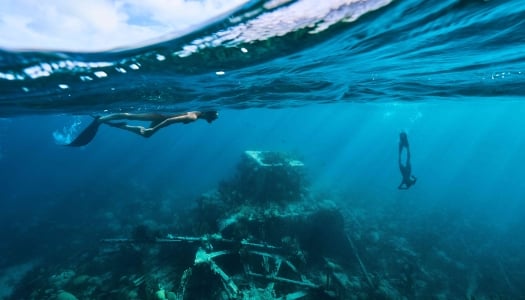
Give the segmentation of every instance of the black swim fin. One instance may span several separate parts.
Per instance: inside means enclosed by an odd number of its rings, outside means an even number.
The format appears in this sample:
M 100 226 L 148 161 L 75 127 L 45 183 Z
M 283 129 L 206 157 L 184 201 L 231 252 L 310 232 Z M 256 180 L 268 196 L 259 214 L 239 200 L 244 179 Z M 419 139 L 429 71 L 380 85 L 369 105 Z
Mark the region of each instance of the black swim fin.
M 99 116 L 96 117 L 94 117 L 94 119 L 87 128 L 86 128 L 70 143 L 66 145 L 68 146 L 75 147 L 79 147 L 84 146 L 91 142 L 97 133 L 99 126 L 103 123 L 99 121 Z

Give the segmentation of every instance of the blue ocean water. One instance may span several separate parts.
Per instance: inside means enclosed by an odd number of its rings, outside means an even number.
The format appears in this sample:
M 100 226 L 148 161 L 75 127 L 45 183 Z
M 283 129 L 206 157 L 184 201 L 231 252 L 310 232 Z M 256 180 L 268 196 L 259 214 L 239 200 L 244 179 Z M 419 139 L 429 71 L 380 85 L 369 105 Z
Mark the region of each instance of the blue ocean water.
M 305 163 L 311 190 L 337 202 L 354 215 L 354 240 L 384 299 L 523 299 L 525 295 L 525 235 L 525 183 L 525 134 L 525 101 L 525 9 L 520 1 L 387 1 L 333 2 L 327 13 L 302 10 L 306 0 L 286 2 L 273 8 L 269 2 L 252 2 L 231 15 L 182 35 L 146 46 L 98 53 L 18 51 L 0 50 L 0 161 L 1 269 L 0 296 L 9 299 L 38 299 L 47 286 L 24 279 L 24 275 L 46 278 L 72 268 L 73 262 L 99 248 L 99 239 L 128 234 L 133 226 L 144 223 L 176 228 L 177 213 L 193 205 L 197 198 L 233 175 L 244 150 L 256 150 L 289 152 Z M 58 145 L 76 134 L 91 122 L 91 116 L 116 112 L 180 111 L 218 109 L 220 118 L 211 124 L 200 122 L 166 127 L 148 139 L 104 125 L 90 144 L 79 149 Z M 398 166 L 398 139 L 401 131 L 408 133 L 412 155 L 412 171 L 419 181 L 407 191 L 397 190 L 401 177 Z M 361 298 L 375 298 L 378 294 L 370 291 Z M 45 268 L 49 274 L 32 270 L 33 266 Z

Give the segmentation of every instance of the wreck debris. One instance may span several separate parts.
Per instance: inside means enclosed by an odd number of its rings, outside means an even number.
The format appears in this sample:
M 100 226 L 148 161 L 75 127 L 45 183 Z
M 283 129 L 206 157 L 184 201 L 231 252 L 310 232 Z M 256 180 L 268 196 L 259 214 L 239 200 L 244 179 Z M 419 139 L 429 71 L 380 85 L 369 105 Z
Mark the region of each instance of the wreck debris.
M 233 178 L 221 184 L 218 193 L 209 193 L 202 198 L 189 218 L 188 231 L 198 235 L 181 235 L 169 234 L 151 239 L 103 239 L 107 243 L 192 245 L 195 260 L 181 273 L 177 294 L 179 299 L 253 299 L 264 295 L 265 299 L 329 299 L 345 294 L 344 289 L 349 287 L 342 282 L 344 270 L 339 264 L 352 260 L 352 250 L 344 232 L 342 217 L 333 203 L 313 198 L 308 195 L 304 173 L 304 164 L 286 154 L 267 151 L 245 151 Z M 209 223 L 202 227 L 200 223 L 197 228 L 215 229 L 215 232 L 196 230 L 191 220 Z M 204 291 L 201 282 L 210 282 L 209 291 Z M 210 220 L 210 210 L 214 210 L 215 218 Z M 325 278 L 337 278 L 329 281 Z
M 227 250 L 218 251 L 210 253 L 207 252 L 201 248 L 199 248 L 196 254 L 195 261 L 195 266 L 202 264 L 207 264 L 210 268 L 213 273 L 218 275 L 220 278 L 230 299 L 237 299 L 239 295 L 240 290 L 231 277 L 227 275 L 225 271 L 214 262 L 214 258 L 222 255 L 231 254 L 231 252 Z
M 259 205 L 267 203 L 284 204 L 299 200 L 303 197 L 306 191 L 305 184 L 304 164 L 300 161 L 292 158 L 288 155 L 280 152 L 264 151 L 245 151 L 237 167 L 237 174 L 231 181 L 225 182 L 218 188 L 224 201 L 228 203 L 251 203 L 255 205 Z
M 360 259 L 345 231 L 344 217 L 333 201 L 313 196 L 309 191 L 304 171 L 304 164 L 288 154 L 266 151 L 245 151 L 242 156 L 234 176 L 220 184 L 217 190 L 202 195 L 191 210 L 178 212 L 172 229 L 155 222 L 129 227 L 129 236 L 102 239 L 102 246 L 94 263 L 88 261 L 82 273 L 89 273 L 94 270 L 101 277 L 90 281 L 83 287 L 66 285 L 82 299 L 92 299 L 95 295 L 109 299 L 146 300 L 202 300 L 206 299 L 231 300 L 265 299 L 272 300 L 345 299 L 363 285 L 359 283 L 364 280 L 356 261 Z M 39 291 L 33 299 L 48 299 L 46 291 Z
M 353 242 L 352 238 L 347 234 L 346 236 L 348 241 L 350 244 L 355 257 L 359 264 L 359 266 L 365 278 L 367 283 L 368 283 L 369 287 L 373 288 L 374 286 L 371 277 L 368 272 L 360 256 L 356 247 Z

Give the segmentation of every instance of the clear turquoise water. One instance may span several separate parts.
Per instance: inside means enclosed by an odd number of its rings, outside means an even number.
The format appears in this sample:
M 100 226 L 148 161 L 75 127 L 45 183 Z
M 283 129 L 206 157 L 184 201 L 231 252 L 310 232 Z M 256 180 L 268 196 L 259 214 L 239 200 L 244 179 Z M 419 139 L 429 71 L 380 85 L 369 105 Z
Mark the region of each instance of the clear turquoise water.
M 86 245 L 127 222 L 149 219 L 162 208 L 161 203 L 170 203 L 162 218 L 193 202 L 197 195 L 216 187 L 217 183 L 231 175 L 242 152 L 247 149 L 276 150 L 294 153 L 306 163 L 313 190 L 323 191 L 349 207 L 364 210 L 375 230 L 405 238 L 419 265 L 442 270 L 435 283 L 450 279 L 456 285 L 435 287 L 453 298 L 471 295 L 517 299 L 525 297 L 524 220 L 525 114 L 525 8 L 520 1 L 395 1 L 350 23 L 338 22 L 327 30 L 313 34 L 304 29 L 254 42 L 225 41 L 224 46 L 204 48 L 183 58 L 178 51 L 204 37 L 217 37 L 238 25 L 224 19 L 184 36 L 141 48 L 100 53 L 0 52 L 0 165 L 3 254 L 0 264 L 6 267 L 51 256 L 61 249 L 75 249 L 69 242 Z M 169 127 L 147 140 L 112 128 L 103 127 L 91 144 L 79 150 L 57 146 L 52 133 L 64 134 L 77 122 L 80 129 L 90 122 L 89 115 L 112 111 L 179 111 L 218 108 L 221 117 L 213 124 L 199 123 Z M 401 178 L 397 165 L 398 133 L 406 130 L 411 143 L 413 171 L 419 180 L 409 191 L 396 190 Z M 139 213 L 129 203 L 147 202 L 152 210 Z M 242 21 L 247 24 L 265 15 L 260 14 Z M 336 11 L 347 12 L 357 7 L 341 7 Z M 386 261 L 397 259 L 384 251 Z M 437 295 L 424 294 L 422 300 Z M 119 215 L 118 221 L 107 215 Z

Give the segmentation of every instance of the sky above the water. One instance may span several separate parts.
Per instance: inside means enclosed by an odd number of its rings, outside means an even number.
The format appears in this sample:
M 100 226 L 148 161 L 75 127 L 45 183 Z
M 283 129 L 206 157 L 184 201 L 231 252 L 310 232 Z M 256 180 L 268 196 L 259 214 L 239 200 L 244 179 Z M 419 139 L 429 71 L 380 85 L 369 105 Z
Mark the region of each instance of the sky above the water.
M 102 51 L 121 47 L 138 46 L 181 33 L 235 8 L 248 0 L 98 0 L 81 1 L 61 0 L 3 0 L 0 12 L 0 48 L 12 50 L 21 49 L 90 51 Z

